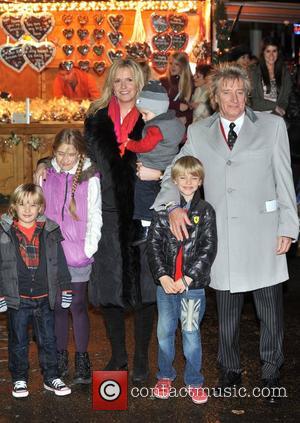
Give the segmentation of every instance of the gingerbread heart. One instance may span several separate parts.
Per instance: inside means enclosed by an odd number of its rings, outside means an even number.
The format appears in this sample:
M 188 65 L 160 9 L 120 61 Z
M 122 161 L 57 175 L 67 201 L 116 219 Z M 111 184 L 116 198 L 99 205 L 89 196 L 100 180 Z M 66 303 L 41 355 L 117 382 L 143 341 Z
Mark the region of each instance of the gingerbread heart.
M 24 30 L 26 32 L 36 41 L 39 42 L 43 40 L 54 28 L 55 22 L 53 15 L 50 13 L 41 12 L 43 13 L 36 13 L 33 15 L 24 15 L 21 19 L 21 23 Z
M 93 70 L 100 76 L 104 73 L 106 66 L 105 62 L 103 61 L 99 62 L 97 61 L 93 63 Z
M 108 16 L 108 22 L 112 29 L 116 32 L 119 30 L 124 19 L 124 16 L 119 14 L 117 15 L 112 15 L 112 14 Z
M 90 49 L 90 47 L 86 44 L 85 44 L 78 46 L 77 49 L 79 53 L 83 56 L 86 56 L 88 53 Z
M 104 46 L 102 45 L 94 45 L 93 47 L 93 51 L 97 56 L 101 56 L 103 54 L 104 50 Z
M 88 60 L 82 61 L 82 60 L 78 62 L 78 66 L 81 70 L 85 71 L 89 71 L 90 65 L 90 61 Z
M 152 65 L 156 72 L 162 74 L 166 72 L 168 64 L 168 58 L 169 54 L 164 52 L 154 52 L 152 55 Z
M 151 22 L 155 32 L 161 33 L 167 31 L 167 30 L 169 27 L 169 25 L 168 20 L 166 15 L 159 15 L 154 13 L 154 14 L 151 15 Z
M 64 14 L 62 17 L 62 21 L 63 21 L 65 25 L 69 25 L 71 24 L 73 20 L 73 16 L 70 14 Z
M 122 59 L 124 54 L 123 51 L 119 50 L 113 51 L 115 50 L 109 50 L 107 54 L 109 59 L 111 62 L 112 63 L 116 60 Z
M 100 14 L 101 15 L 95 15 L 94 17 L 95 23 L 99 26 L 103 23 L 104 19 L 104 16 Z
M 87 15 L 80 15 L 77 17 L 78 23 L 82 26 L 83 26 L 87 24 L 89 20 Z
M 63 45 L 62 49 L 64 53 L 66 56 L 70 56 L 73 52 L 74 51 L 74 47 L 73 45 L 65 44 L 67 45 Z
M 155 49 L 161 52 L 163 51 L 167 51 L 171 46 L 172 42 L 171 36 L 168 34 L 156 34 L 152 39 L 152 43 Z
M 175 50 L 183 50 L 186 46 L 188 42 L 188 35 L 185 33 L 173 33 L 175 32 L 171 33 L 170 34 L 172 40 L 171 44 L 171 48 Z
M 143 43 L 136 42 L 132 43 L 128 43 L 125 47 L 128 56 L 134 59 L 144 60 L 148 59 L 151 55 L 151 49 L 149 45 L 145 42 Z
M 72 39 L 72 38 L 74 35 L 74 29 L 72 28 L 65 28 L 63 31 L 63 33 L 64 37 L 68 40 Z
M 64 61 L 62 62 L 61 63 L 61 67 L 68 71 L 69 71 L 73 68 L 74 64 L 74 62 L 72 61 Z
M 82 41 L 88 37 L 89 33 L 90 32 L 86 29 L 78 29 L 77 32 L 77 34 L 80 40 Z
M 7 13 L 5 13 L 0 16 L 0 25 L 5 33 L 16 41 L 17 41 L 24 35 L 24 31 L 21 24 L 21 19 L 22 15 Z
M 37 45 L 32 45 L 34 44 L 27 43 L 22 46 L 22 49 L 25 60 L 35 71 L 40 72 L 45 69 L 48 64 L 54 59 L 56 51 L 55 45 L 50 42 L 42 42 Z
M 99 29 L 95 28 L 93 31 L 93 36 L 96 41 L 98 41 L 102 39 L 104 37 L 105 33 L 104 29 Z
M 0 58 L 4 64 L 10 68 L 11 69 L 17 72 L 21 72 L 24 68 L 26 66 L 26 62 L 24 57 L 23 54 L 22 48 L 22 44 L 5 44 L 1 46 L 0 47 Z
M 179 33 L 183 31 L 185 28 L 188 22 L 188 19 L 186 15 L 178 15 L 172 14 L 168 16 L 168 21 L 172 31 L 175 33 Z
M 114 48 L 115 47 L 122 41 L 123 35 L 121 32 L 109 32 L 108 35 L 109 40 Z

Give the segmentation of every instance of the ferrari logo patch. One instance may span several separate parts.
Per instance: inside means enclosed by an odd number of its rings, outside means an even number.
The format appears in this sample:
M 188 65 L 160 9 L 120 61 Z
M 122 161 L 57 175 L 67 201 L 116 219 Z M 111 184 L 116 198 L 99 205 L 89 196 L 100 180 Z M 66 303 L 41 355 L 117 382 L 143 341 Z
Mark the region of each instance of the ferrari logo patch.
M 199 216 L 194 216 L 193 219 L 194 223 L 197 224 L 198 224 L 200 219 Z

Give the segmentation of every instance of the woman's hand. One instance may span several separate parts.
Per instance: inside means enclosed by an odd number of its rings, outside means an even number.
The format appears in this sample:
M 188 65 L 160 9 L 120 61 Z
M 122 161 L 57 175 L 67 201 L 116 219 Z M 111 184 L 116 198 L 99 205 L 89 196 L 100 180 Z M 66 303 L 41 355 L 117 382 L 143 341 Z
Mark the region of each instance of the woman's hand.
M 285 110 L 279 106 L 278 105 L 274 108 L 276 109 L 274 110 L 278 115 L 283 116 L 285 115 Z
M 41 180 L 46 180 L 47 168 L 45 164 L 46 163 L 40 163 L 37 167 L 34 173 L 33 174 L 33 182 L 38 185 L 41 185 Z
M 180 103 L 179 108 L 181 112 L 184 112 L 188 110 L 189 109 L 189 105 L 185 103 Z
M 137 171 L 136 173 L 140 180 L 146 181 L 155 180 L 160 180 L 162 175 L 162 173 L 160 170 L 148 168 L 144 166 L 143 166 L 141 162 L 137 162 Z

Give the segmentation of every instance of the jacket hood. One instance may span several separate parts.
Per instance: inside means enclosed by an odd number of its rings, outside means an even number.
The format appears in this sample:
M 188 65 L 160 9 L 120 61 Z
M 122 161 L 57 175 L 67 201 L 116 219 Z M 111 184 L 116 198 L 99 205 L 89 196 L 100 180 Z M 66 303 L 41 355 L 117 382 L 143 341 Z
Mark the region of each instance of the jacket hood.
M 55 222 L 50 219 L 48 219 L 45 215 L 41 215 L 37 217 L 36 221 L 38 222 L 45 223 L 45 227 L 44 227 L 47 232 L 51 232 L 59 228 L 59 225 Z M 0 224 L 5 232 L 9 231 L 13 223 L 13 218 L 8 214 L 6 213 L 2 215 L 0 220 Z

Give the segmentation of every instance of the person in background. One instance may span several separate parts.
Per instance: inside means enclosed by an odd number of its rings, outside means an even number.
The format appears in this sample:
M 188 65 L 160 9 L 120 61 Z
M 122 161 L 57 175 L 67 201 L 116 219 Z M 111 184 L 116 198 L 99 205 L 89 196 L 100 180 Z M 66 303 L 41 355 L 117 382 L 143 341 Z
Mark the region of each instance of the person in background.
M 59 295 L 59 302 L 63 308 L 68 308 L 72 300 L 70 277 L 63 249 L 61 243 L 63 239 L 59 226 L 53 221 L 44 216 L 45 200 L 42 190 L 39 186 L 30 183 L 18 186 L 11 195 L 8 213 L 0 217 L 0 312 L 8 311 L 8 363 L 13 383 L 12 396 L 16 398 L 24 398 L 29 395 L 28 386 L 28 371 L 29 367 L 28 354 L 29 345 L 28 332 L 32 322 L 38 347 L 39 360 L 43 375 L 45 389 L 53 392 L 59 396 L 69 395 L 72 391 L 59 377 L 56 352 L 56 342 L 54 330 L 54 315 L 53 311 L 56 296 Z
M 204 119 L 212 114 L 212 109 L 210 105 L 209 93 L 209 89 L 207 85 L 207 78 L 212 69 L 212 65 L 200 64 L 196 66 L 194 78 L 195 91 L 192 96 L 190 106 L 193 110 L 193 122 L 199 120 Z
M 251 99 L 251 105 L 254 110 L 271 112 L 280 116 L 285 116 L 292 87 L 292 79 L 280 53 L 280 47 L 278 41 L 273 38 L 269 37 L 264 39 L 259 64 L 250 68 L 250 77 L 252 82 Z
M 80 101 L 87 99 L 92 100 L 99 98 L 100 94 L 97 85 L 96 81 L 92 75 L 85 71 L 73 66 L 71 69 L 67 69 L 63 64 L 60 64 L 58 72 L 54 80 L 53 85 L 53 96 L 58 98 L 62 97 L 66 97 L 73 100 Z
M 194 89 L 193 75 L 190 68 L 188 55 L 182 52 L 172 53 L 169 59 L 167 76 L 160 78 L 161 83 L 165 87 L 169 97 L 170 103 L 169 109 L 175 110 L 177 116 L 187 128 L 189 124 L 191 124 L 193 120 L 193 112 L 190 108 L 189 105 Z
M 247 70 L 250 64 L 250 54 L 251 54 L 250 50 L 246 46 L 240 45 L 232 48 L 229 53 L 228 57 L 228 61 L 230 62 L 234 62 Z

